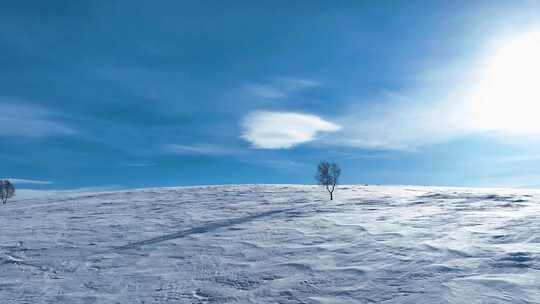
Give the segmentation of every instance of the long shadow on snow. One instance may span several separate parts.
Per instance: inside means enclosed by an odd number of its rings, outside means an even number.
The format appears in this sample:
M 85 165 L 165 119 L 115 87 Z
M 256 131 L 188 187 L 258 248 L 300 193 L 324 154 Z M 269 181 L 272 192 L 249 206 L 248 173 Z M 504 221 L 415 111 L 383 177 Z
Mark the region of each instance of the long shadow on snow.
M 195 234 L 206 233 L 217 229 L 239 224 L 270 216 L 276 214 L 295 210 L 298 208 L 289 208 L 287 209 L 275 210 L 264 212 L 259 214 L 251 215 L 239 218 L 210 223 L 189 229 L 149 239 L 131 243 L 125 245 L 112 248 L 109 252 L 120 251 L 135 248 L 140 246 L 149 245 L 166 241 L 180 238 Z M 301 207 L 307 207 L 305 205 Z

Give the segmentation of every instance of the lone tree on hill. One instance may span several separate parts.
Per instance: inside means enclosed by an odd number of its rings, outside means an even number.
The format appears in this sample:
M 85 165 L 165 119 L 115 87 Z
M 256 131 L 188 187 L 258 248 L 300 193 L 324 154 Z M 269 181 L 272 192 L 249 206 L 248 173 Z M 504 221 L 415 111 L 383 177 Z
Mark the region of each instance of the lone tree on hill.
M 333 193 L 338 183 L 339 177 L 341 173 L 341 170 L 337 164 L 335 163 L 330 164 L 329 162 L 320 162 L 318 166 L 317 171 L 316 179 L 320 185 L 324 186 L 330 195 L 330 200 L 333 200 Z
M 12 197 L 15 193 L 15 188 L 13 184 L 8 180 L 0 180 L 0 197 L 2 201 L 2 204 L 6 204 L 7 200 Z

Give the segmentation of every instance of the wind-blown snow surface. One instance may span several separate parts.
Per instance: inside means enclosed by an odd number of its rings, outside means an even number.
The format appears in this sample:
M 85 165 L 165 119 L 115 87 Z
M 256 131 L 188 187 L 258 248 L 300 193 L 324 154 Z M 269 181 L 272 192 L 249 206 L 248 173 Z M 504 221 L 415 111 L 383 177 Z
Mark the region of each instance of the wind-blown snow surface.
M 0 208 L 0 303 L 468 303 L 540 303 L 540 192 L 529 190 L 502 190 L 420 187 L 342 186 L 336 191 L 337 198 L 331 203 L 321 188 L 314 186 L 283 186 L 245 185 L 155 189 L 100 193 L 63 193 L 21 196 Z

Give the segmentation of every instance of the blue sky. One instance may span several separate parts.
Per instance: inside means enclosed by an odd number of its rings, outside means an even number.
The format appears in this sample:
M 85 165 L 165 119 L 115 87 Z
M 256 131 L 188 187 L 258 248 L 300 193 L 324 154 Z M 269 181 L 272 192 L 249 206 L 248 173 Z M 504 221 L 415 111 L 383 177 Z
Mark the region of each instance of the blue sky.
M 319 160 L 336 161 L 343 167 L 342 183 L 443 185 L 466 186 L 540 186 L 540 111 L 534 102 L 539 95 L 532 80 L 538 80 L 539 55 L 540 1 L 90 1 L 5 1 L 0 4 L 0 122 L 0 156 L 2 160 L 2 176 L 12 178 L 24 188 L 138 187 L 234 183 L 313 183 L 314 169 Z

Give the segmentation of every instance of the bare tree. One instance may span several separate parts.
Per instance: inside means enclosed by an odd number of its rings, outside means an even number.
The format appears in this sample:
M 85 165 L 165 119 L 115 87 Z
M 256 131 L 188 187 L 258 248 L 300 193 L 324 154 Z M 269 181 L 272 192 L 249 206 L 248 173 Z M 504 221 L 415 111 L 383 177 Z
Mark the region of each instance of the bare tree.
M 337 164 L 335 163 L 330 164 L 329 162 L 320 162 L 318 166 L 317 171 L 316 179 L 320 185 L 324 186 L 330 195 L 330 200 L 333 200 L 333 193 L 338 183 L 340 174 L 341 174 L 341 170 Z
M 15 193 L 15 188 L 13 184 L 8 180 L 0 180 L 0 197 L 2 201 L 2 204 L 6 204 L 7 200 L 12 197 Z

